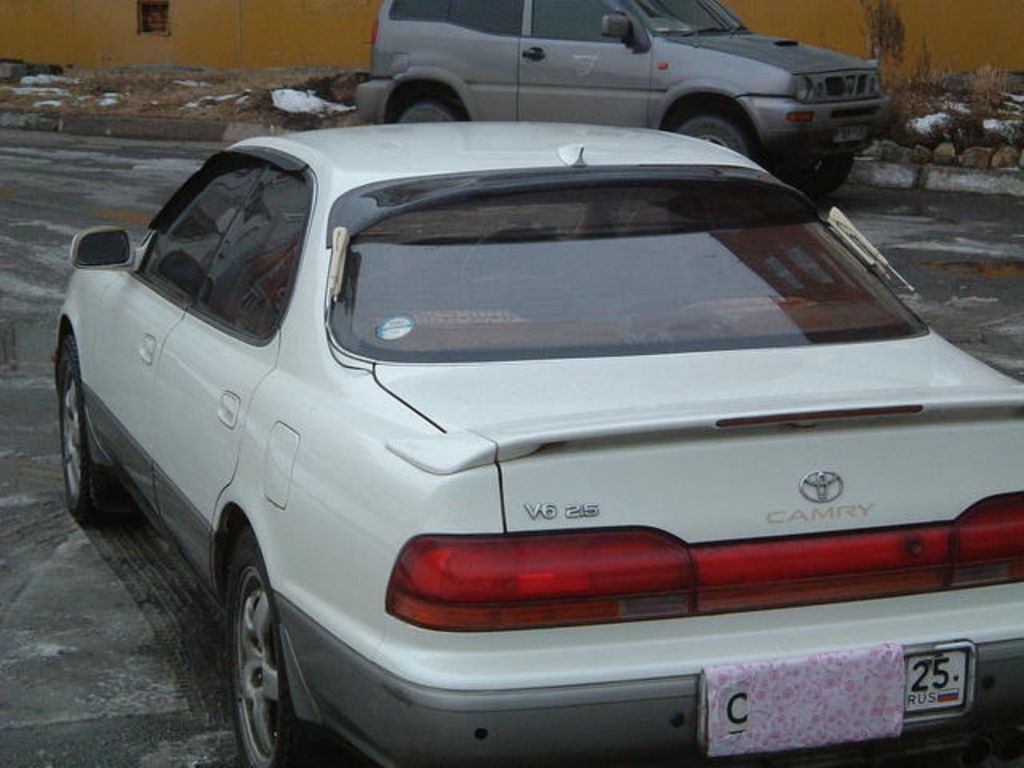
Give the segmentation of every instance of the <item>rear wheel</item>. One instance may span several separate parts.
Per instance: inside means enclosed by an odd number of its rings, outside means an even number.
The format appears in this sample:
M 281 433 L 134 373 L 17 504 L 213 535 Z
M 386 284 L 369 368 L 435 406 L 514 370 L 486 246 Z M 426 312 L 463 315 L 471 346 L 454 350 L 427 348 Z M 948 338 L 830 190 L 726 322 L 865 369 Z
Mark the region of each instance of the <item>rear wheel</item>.
M 293 750 L 294 716 L 290 702 L 280 641 L 279 621 L 264 563 L 254 535 L 247 529 L 240 536 L 233 549 L 228 576 L 229 643 L 232 674 L 232 710 L 241 763 L 246 768 L 284 768 L 295 765 Z
M 680 120 L 674 130 L 678 133 L 707 141 L 727 148 L 751 158 L 755 157 L 757 150 L 757 144 L 745 127 L 732 118 L 719 114 L 695 114 Z
M 398 118 L 398 123 L 449 122 L 463 121 L 465 117 L 458 109 L 447 103 L 434 99 L 416 99 L 403 108 Z

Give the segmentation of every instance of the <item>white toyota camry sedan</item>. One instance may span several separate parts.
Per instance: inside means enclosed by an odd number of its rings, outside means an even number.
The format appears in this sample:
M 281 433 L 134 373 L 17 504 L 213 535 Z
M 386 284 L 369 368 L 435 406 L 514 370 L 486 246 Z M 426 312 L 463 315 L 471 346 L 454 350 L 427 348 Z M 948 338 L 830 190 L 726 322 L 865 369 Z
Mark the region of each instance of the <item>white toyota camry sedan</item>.
M 839 212 L 824 217 L 804 198 L 729 150 L 664 133 L 562 125 L 450 124 L 357 128 L 247 141 L 215 155 L 166 204 L 137 248 L 122 230 L 90 229 L 72 244 L 74 273 L 60 319 L 56 370 L 68 507 L 82 523 L 104 520 L 123 491 L 167 534 L 227 609 L 235 722 L 243 766 L 291 766 L 311 723 L 384 765 L 699 764 L 737 756 L 787 762 L 852 762 L 928 749 L 1014 752 L 1024 717 L 1024 388 L 959 351 L 927 328 L 891 290 L 899 276 Z

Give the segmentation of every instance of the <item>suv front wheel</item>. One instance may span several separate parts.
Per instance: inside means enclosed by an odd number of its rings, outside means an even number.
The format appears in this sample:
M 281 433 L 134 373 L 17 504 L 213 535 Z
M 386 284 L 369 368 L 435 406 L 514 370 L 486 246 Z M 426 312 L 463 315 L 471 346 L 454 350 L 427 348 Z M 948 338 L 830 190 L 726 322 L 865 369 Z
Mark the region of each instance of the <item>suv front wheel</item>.
M 755 158 L 757 153 L 757 145 L 755 140 L 751 138 L 747 130 L 735 120 L 719 114 L 698 114 L 681 119 L 675 128 L 675 132 L 688 136 L 701 139 L 732 150 L 747 157 Z

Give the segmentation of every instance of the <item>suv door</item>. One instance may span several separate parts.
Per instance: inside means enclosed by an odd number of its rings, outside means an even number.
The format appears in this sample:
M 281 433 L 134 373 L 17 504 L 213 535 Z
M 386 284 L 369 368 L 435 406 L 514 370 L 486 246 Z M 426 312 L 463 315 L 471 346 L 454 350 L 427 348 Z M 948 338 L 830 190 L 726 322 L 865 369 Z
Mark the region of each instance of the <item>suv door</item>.
M 256 180 L 253 168 L 239 165 L 222 155 L 216 156 L 186 182 L 154 220 L 142 268 L 136 273 L 117 273 L 102 297 L 104 309 L 98 313 L 92 346 L 94 363 L 90 368 L 90 413 L 107 449 L 111 451 L 138 491 L 155 507 L 150 460 L 162 438 L 153 419 L 154 395 L 159 379 L 158 367 L 161 350 L 170 331 L 182 320 L 197 284 L 196 265 L 213 254 Z
M 380 29 L 374 51 L 374 68 L 401 81 L 440 81 L 461 91 L 465 96 L 467 117 L 488 120 L 515 120 L 519 46 L 523 25 L 524 0 L 501 0 L 497 3 L 478 0 L 394 0 Z M 394 116 L 404 122 L 415 118 L 417 104 L 437 98 L 429 93 L 409 102 Z M 429 110 L 426 119 L 438 119 Z
M 579 121 L 613 125 L 647 127 L 652 55 L 650 51 L 635 50 L 618 40 L 601 36 L 601 20 L 604 15 L 611 12 L 602 0 L 532 0 L 529 22 L 530 27 L 521 44 L 518 110 L 519 120 L 562 121 Z
M 258 386 L 277 364 L 280 325 L 292 292 L 312 200 L 312 185 L 303 172 L 292 173 L 261 163 L 259 177 L 247 201 L 232 222 L 219 248 L 201 264 L 202 282 L 187 313 L 168 336 L 160 360 L 156 404 L 156 419 L 160 442 L 155 448 L 154 482 L 160 514 L 178 538 L 184 553 L 202 573 L 209 573 L 209 545 L 217 499 L 234 475 L 248 407 Z

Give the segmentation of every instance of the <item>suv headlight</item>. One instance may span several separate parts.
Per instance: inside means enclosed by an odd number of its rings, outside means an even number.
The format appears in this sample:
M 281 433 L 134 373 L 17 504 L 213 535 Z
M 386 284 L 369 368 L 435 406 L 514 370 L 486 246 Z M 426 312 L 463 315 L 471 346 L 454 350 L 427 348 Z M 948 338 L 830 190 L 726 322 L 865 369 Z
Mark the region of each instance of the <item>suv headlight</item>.
M 813 82 L 808 76 L 795 76 L 795 99 L 801 102 L 806 102 L 811 100 L 813 89 Z

